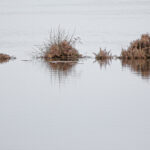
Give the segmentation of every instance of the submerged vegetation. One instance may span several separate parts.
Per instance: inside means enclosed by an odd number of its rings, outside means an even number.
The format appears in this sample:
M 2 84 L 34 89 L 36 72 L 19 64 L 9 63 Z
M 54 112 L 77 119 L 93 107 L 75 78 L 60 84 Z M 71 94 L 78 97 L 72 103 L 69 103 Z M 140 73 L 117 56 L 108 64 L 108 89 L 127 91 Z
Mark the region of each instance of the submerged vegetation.
M 140 39 L 138 39 L 130 43 L 130 45 L 127 50 L 122 49 L 124 50 L 122 50 L 120 58 L 123 59 L 149 59 L 150 57 L 150 35 L 148 34 L 143 34 Z
M 0 53 L 0 63 L 4 63 L 9 61 L 12 57 L 6 54 L 4 54 Z
M 124 67 L 128 67 L 132 70 L 131 71 L 135 72 L 140 75 L 144 78 L 149 78 L 150 76 L 150 60 L 148 59 L 135 59 L 137 60 L 133 59 L 123 59 L 122 62 L 122 66 Z
M 45 44 L 44 48 L 42 50 L 42 58 L 43 58 L 47 61 L 75 61 L 82 57 L 82 56 L 75 47 L 76 43 L 79 42 L 80 39 L 75 37 L 72 35 L 71 36 L 68 34 L 63 30 L 58 29 L 58 30 L 56 33 L 55 31 L 51 31 L 50 35 L 50 39 L 47 44 Z
M 97 60 L 101 60 L 112 59 L 113 58 L 111 53 L 109 52 L 111 51 L 106 51 L 106 49 L 102 50 L 100 47 L 100 50 L 98 54 L 96 54 L 94 53 L 96 61 Z

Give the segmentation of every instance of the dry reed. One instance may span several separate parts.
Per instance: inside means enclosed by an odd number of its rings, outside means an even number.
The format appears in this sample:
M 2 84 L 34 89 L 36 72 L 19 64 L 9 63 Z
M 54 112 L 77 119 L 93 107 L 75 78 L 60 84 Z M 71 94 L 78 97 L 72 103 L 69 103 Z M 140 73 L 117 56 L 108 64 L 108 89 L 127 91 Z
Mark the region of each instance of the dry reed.
M 100 60 L 111 59 L 113 58 L 110 52 L 111 51 L 106 51 L 106 49 L 102 50 L 100 47 L 100 50 L 98 54 L 95 54 L 94 52 L 95 58 L 96 60 Z
M 51 31 L 50 35 L 50 39 L 47 45 L 46 43 L 43 50 L 42 48 L 42 56 L 45 60 L 50 61 L 75 61 L 82 57 L 81 55 L 75 47 L 76 43 L 79 42 L 79 38 L 75 38 L 72 34 L 71 36 L 64 31 L 65 30 L 58 29 L 58 31 Z
M 122 50 L 120 58 L 123 59 L 149 59 L 150 57 L 150 35 L 148 34 L 143 34 L 140 39 L 138 39 L 130 43 L 130 45 L 127 50 L 124 49 Z
M 8 62 L 11 58 L 11 56 L 8 56 L 10 55 L 0 53 L 0 63 Z

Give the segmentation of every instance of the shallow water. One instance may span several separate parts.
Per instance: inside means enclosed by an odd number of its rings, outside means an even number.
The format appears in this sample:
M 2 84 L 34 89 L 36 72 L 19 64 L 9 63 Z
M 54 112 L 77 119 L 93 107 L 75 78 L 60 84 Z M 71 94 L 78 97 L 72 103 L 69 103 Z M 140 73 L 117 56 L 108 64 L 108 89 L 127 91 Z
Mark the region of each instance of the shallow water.
M 150 2 L 145 0 L 130 1 L 126 0 L 107 1 L 91 0 L 72 1 L 66 0 L 61 1 L 35 0 L 26 1 L 20 0 L 0 0 L 0 51 L 8 54 L 15 55 L 18 59 L 6 63 L 0 64 L 0 98 L 0 149 L 5 150 L 46 150 L 50 149 L 65 150 L 100 150 L 128 150 L 150 150 L 150 118 L 149 120 L 150 108 L 149 93 L 150 87 L 150 62 L 140 61 L 133 62 L 129 61 L 122 62 L 119 60 L 113 60 L 109 62 L 95 62 L 94 58 L 82 60 L 80 62 L 62 63 L 45 63 L 39 60 L 32 60 L 31 53 L 37 49 L 36 45 L 42 44 L 48 37 L 49 31 L 53 28 L 57 28 L 59 25 L 69 31 L 73 32 L 75 31 L 76 35 L 81 37 L 83 44 L 78 46 L 81 53 L 93 56 L 92 53 L 97 52 L 100 47 L 111 49 L 113 54 L 119 54 L 122 47 L 127 47 L 129 42 L 137 38 L 143 33 L 149 32 L 150 20 Z M 24 59 L 32 61 L 20 61 Z

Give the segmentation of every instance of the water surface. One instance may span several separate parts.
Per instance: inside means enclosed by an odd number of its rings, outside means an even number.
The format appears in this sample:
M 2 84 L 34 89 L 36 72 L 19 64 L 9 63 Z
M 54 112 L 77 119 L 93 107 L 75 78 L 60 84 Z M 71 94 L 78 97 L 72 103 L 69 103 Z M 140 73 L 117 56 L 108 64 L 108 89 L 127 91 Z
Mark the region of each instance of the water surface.
M 150 87 L 150 61 L 126 61 L 114 60 L 107 62 L 97 62 L 92 58 L 74 62 L 67 63 L 53 62 L 45 63 L 39 60 L 32 60 L 31 53 L 35 50 L 37 45 L 41 45 L 48 37 L 51 28 L 56 28 L 60 25 L 63 28 L 71 32 L 75 31 L 76 35 L 81 37 L 84 44 L 77 46 L 81 53 L 89 55 L 93 57 L 92 53 L 98 51 L 100 47 L 109 49 L 114 54 L 119 54 L 122 47 L 126 48 L 131 41 L 139 37 L 140 34 L 149 32 L 150 20 L 150 2 L 147 0 L 135 0 L 131 1 L 127 0 L 116 0 L 115 2 L 110 0 L 103 1 L 95 0 L 80 0 L 74 1 L 64 0 L 60 1 L 44 0 L 12 0 L 0 0 L 0 52 L 8 53 L 15 56 L 19 59 L 9 62 L 0 64 L 0 149 L 5 150 L 51 150 L 100 150 L 98 149 L 106 150 L 150 150 L 150 117 L 149 119 L 150 109 L 149 93 Z M 21 61 L 23 58 L 32 61 Z

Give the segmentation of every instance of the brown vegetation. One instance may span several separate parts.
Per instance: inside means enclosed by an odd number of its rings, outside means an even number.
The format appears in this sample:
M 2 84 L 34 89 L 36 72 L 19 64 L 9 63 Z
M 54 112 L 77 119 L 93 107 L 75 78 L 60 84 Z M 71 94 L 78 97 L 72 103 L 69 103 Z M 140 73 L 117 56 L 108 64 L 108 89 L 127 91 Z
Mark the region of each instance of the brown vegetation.
M 11 58 L 9 55 L 0 53 L 0 63 L 8 62 Z
M 70 36 L 63 31 L 59 29 L 58 30 L 57 32 L 51 32 L 50 36 L 50 40 L 48 44 L 47 43 L 43 51 L 41 52 L 43 52 L 42 56 L 45 60 L 50 61 L 48 60 L 55 61 L 72 61 L 77 60 L 82 57 L 79 53 L 75 47 L 75 44 L 78 42 L 79 38 L 76 38 L 72 36 Z
M 97 60 L 101 60 L 112 59 L 112 55 L 111 55 L 110 51 L 106 51 L 106 49 L 102 50 L 100 47 L 100 50 L 98 54 L 96 54 L 94 53 L 96 61 Z
M 148 34 L 143 34 L 140 39 L 138 39 L 130 43 L 130 45 L 127 50 L 122 49 L 124 50 L 122 50 L 120 58 L 123 59 L 149 59 L 150 57 L 150 35 Z
M 141 75 L 142 77 L 146 78 L 150 77 L 150 60 L 148 59 L 136 59 L 138 60 L 132 59 L 123 59 L 122 62 L 122 66 L 124 67 L 128 67 L 132 70 L 130 71 L 136 72 L 136 73 Z

